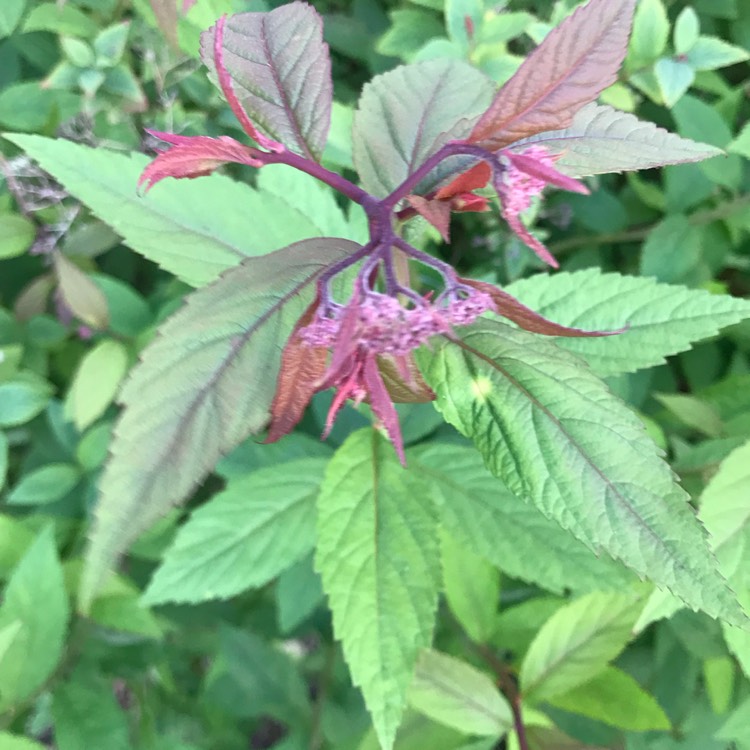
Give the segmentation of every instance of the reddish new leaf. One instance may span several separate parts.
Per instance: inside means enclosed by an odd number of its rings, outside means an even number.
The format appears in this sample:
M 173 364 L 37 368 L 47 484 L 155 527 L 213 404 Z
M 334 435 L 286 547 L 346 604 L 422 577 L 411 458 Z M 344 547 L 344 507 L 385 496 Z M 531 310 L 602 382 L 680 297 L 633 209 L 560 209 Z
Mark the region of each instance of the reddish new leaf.
M 451 202 L 433 199 L 429 199 L 416 195 L 408 195 L 406 199 L 410 206 L 420 215 L 436 228 L 445 241 L 450 242 L 449 231 L 451 209 Z
M 464 193 L 469 193 L 475 190 L 485 187 L 491 178 L 491 167 L 485 162 L 480 162 L 465 172 L 459 175 L 451 182 L 447 185 L 439 189 L 435 194 L 435 198 L 440 200 L 449 199 Z
M 470 279 L 462 279 L 461 282 L 489 295 L 493 301 L 498 314 L 512 321 L 525 330 L 549 336 L 578 337 L 598 337 L 616 335 L 627 331 L 627 326 L 615 331 L 590 331 L 564 326 L 548 320 L 524 305 L 520 301 L 493 285 L 488 283 Z
M 500 90 L 489 108 L 478 121 L 468 140 L 491 150 L 496 150 L 537 133 L 565 128 L 571 123 L 577 111 L 597 97 L 600 92 L 616 81 L 617 74 L 626 52 L 635 4 L 635 0 L 592 0 L 585 6 L 578 9 L 549 34 L 538 48 L 528 57 L 515 74 Z
M 177 4 L 177 0 L 150 0 L 150 4 L 158 25 L 172 48 L 176 50 L 179 49 L 177 30 L 178 19 Z
M 256 158 L 256 151 L 227 136 L 215 138 L 204 136 L 191 137 L 152 131 L 147 131 L 152 135 L 173 145 L 173 147 L 159 154 L 144 170 L 138 182 L 139 187 L 145 184 L 147 193 L 157 182 L 167 177 L 182 178 L 193 178 L 207 175 L 228 162 L 242 163 L 255 167 L 263 166 L 263 162 Z
M 562 173 L 552 166 L 538 159 L 523 153 L 515 153 L 507 150 L 504 155 L 517 169 L 544 182 L 569 191 L 588 195 L 590 191 L 585 184 Z

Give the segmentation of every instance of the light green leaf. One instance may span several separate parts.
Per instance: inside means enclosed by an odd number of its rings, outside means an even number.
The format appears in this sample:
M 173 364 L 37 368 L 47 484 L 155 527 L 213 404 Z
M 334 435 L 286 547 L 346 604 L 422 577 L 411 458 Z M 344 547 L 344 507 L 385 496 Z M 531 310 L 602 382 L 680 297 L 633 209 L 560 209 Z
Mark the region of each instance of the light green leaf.
M 9 504 L 22 505 L 41 505 L 57 501 L 73 489 L 80 479 L 80 470 L 74 465 L 62 463 L 49 463 L 23 476 L 9 494 L 7 500 Z
M 370 428 L 353 433 L 329 462 L 319 499 L 316 567 L 320 573 L 333 615 L 334 633 L 341 643 L 354 683 L 361 688 L 383 748 L 391 749 L 404 709 L 406 694 L 419 652 L 431 644 L 438 596 L 440 559 L 437 541 L 437 520 L 428 483 L 400 466 L 391 445 Z
M 645 169 L 663 165 L 700 161 L 721 154 L 720 148 L 683 138 L 617 109 L 592 103 L 582 108 L 575 116 L 571 125 L 563 130 L 548 131 L 523 140 L 512 146 L 512 150 L 522 150 L 532 143 L 542 145 L 552 152 L 563 154 L 555 165 L 563 172 L 574 177 L 581 177 L 595 174 Z
M 445 0 L 445 6 L 444 11 L 447 31 L 451 40 L 459 46 L 465 56 L 468 52 L 474 39 L 469 35 L 468 22 L 475 31 L 480 26 L 484 15 L 484 0 Z
M 750 159 L 750 123 L 748 123 L 742 130 L 735 140 L 734 139 L 728 147 L 728 150 L 741 155 L 749 159 Z
M 1 663 L 4 656 L 10 648 L 17 635 L 21 631 L 23 624 L 20 620 L 16 620 L 9 623 L 0 629 L 0 661 Z
M 731 703 L 736 676 L 736 670 L 734 660 L 729 656 L 719 656 L 704 660 L 703 669 L 703 675 L 705 688 L 709 698 L 713 712 L 718 715 L 726 713 Z
M 0 579 L 5 579 L 10 575 L 24 554 L 34 541 L 34 535 L 21 521 L 6 515 L 0 515 Z
M 441 552 L 444 590 L 446 599 L 451 611 L 469 636 L 477 643 L 486 643 L 492 634 L 496 611 L 499 604 L 500 588 L 500 571 L 481 556 L 476 554 L 472 547 L 459 543 L 449 533 L 442 533 L 441 538 Z
M 109 314 L 105 296 L 88 275 L 62 253 L 56 252 L 54 256 L 54 267 L 60 291 L 64 301 L 72 313 L 84 323 L 96 329 L 105 329 L 109 322 Z
M 747 728 L 750 727 L 750 699 L 747 699 L 736 708 L 730 715 L 727 720 L 716 733 L 717 738 L 729 741 L 734 740 L 746 742 L 750 739 L 750 733 Z
M 668 107 L 674 106 L 688 90 L 695 80 L 695 70 L 689 63 L 669 58 L 662 58 L 654 65 L 654 72 L 664 104 Z
M 87 147 L 70 141 L 46 139 L 38 136 L 11 135 L 7 138 L 22 148 L 99 217 L 119 233 L 130 247 L 193 286 L 201 286 L 215 279 L 224 271 L 248 257 L 262 255 L 283 246 L 306 238 L 325 234 L 315 223 L 316 207 L 312 217 L 303 215 L 299 209 L 275 195 L 256 190 L 220 175 L 213 175 L 196 180 L 171 180 L 156 187 L 143 197 L 137 193 L 137 179 L 150 160 L 142 154 L 125 155 Z
M 700 30 L 700 21 L 698 15 L 690 5 L 681 10 L 675 22 L 673 36 L 675 51 L 676 55 L 684 55 L 690 50 L 699 38 Z
M 9 452 L 9 446 L 7 437 L 4 432 L 0 431 L 0 491 L 4 487 L 7 475 Z
M 37 4 L 32 8 L 23 25 L 22 32 L 45 31 L 63 35 L 87 37 L 97 33 L 97 23 L 87 16 L 83 11 L 69 3 L 62 5 L 56 2 L 48 2 Z
M 382 55 L 397 57 L 409 61 L 430 39 L 440 36 L 443 32 L 442 25 L 435 14 L 412 8 L 392 10 L 389 14 L 391 26 L 376 44 L 376 50 Z
M 703 251 L 701 227 L 693 227 L 684 215 L 672 215 L 665 218 L 650 231 L 643 246 L 640 268 L 642 276 L 653 276 L 659 281 L 670 283 L 678 282 L 689 278 L 691 273 L 700 265 Z
M 194 512 L 178 534 L 174 543 L 167 551 L 143 598 L 149 604 L 168 602 L 196 602 L 217 598 L 229 598 L 251 587 L 260 587 L 300 559 L 313 548 L 315 539 L 315 502 L 327 460 L 310 458 L 287 462 L 280 473 L 278 466 L 261 469 L 243 478 L 231 481 L 224 490 Z
M 526 503 L 509 491 L 505 485 L 488 471 L 480 454 L 472 448 L 450 444 L 430 443 L 407 452 L 409 469 L 420 473 L 431 482 L 442 504 L 441 519 L 447 530 L 461 542 L 495 564 L 507 575 L 537 584 L 549 590 L 561 593 L 569 589 L 580 592 L 602 589 L 617 589 L 636 579 L 627 569 L 607 556 L 596 557 L 586 546 L 545 516 L 534 506 Z
M 35 379 L 18 379 L 0 383 L 0 427 L 10 427 L 26 423 L 45 409 L 51 394 L 51 387 L 43 381 Z
M 750 55 L 747 50 L 728 43 L 719 38 L 711 36 L 701 36 L 687 53 L 687 60 L 696 71 L 712 70 L 736 64 L 749 59 Z
M 505 290 L 542 315 L 560 324 L 594 330 L 615 330 L 627 324 L 629 328 L 625 333 L 607 338 L 569 338 L 555 339 L 558 345 L 584 357 L 598 376 L 609 376 L 663 364 L 668 356 L 689 349 L 692 343 L 717 334 L 722 327 L 734 324 L 750 315 L 750 302 L 727 295 L 714 295 L 705 291 L 656 283 L 655 279 L 604 273 L 596 268 L 581 271 L 551 275 L 538 274 L 510 285 Z M 577 293 L 585 288 L 586 294 Z
M 82 750 L 86 748 L 107 748 L 107 750 L 130 750 L 129 729 L 127 717 L 117 701 L 111 682 L 91 671 L 81 668 L 58 684 L 53 694 L 52 711 L 54 726 L 56 747 L 60 750 Z
M 723 424 L 720 416 L 712 406 L 695 397 L 684 394 L 664 394 L 654 393 L 653 397 L 685 425 L 710 437 L 718 437 L 723 431 Z
M 10 36 L 16 28 L 22 17 L 26 8 L 27 0 L 4 0 L 0 8 L 0 39 Z
M 655 699 L 630 675 L 610 665 L 590 680 L 569 691 L 554 696 L 548 700 L 555 707 L 593 719 L 629 731 L 665 731 L 670 729 L 670 721 Z
M 425 650 L 419 657 L 408 695 L 409 703 L 414 709 L 436 721 L 469 735 L 490 736 L 500 739 L 513 725 L 513 715 L 508 703 L 495 686 L 491 678 L 463 661 L 435 651 Z
M 634 66 L 639 67 L 656 60 L 666 49 L 670 29 L 670 25 L 665 6 L 661 0 L 640 0 L 634 15 L 633 26 L 629 47 L 630 57 L 633 61 Z
M 580 598 L 559 609 L 543 626 L 532 643 L 521 665 L 520 676 L 521 688 L 525 701 L 540 702 L 569 691 L 596 676 L 624 649 L 631 637 L 631 630 L 642 607 L 646 591 L 641 585 L 621 593 L 595 592 Z
M 160 327 L 160 335 L 143 351 L 140 365 L 133 370 L 120 395 L 125 408 L 115 429 L 109 462 L 100 481 L 100 497 L 95 516 L 80 599 L 84 611 L 115 560 L 135 538 L 175 504 L 185 499 L 223 454 L 266 425 L 275 390 L 283 346 L 300 316 L 313 299 L 316 278 L 328 265 L 360 247 L 344 239 L 310 239 L 256 259 L 249 259 L 222 275 L 218 281 L 188 296 L 185 306 Z
M 122 22 L 108 27 L 102 30 L 96 37 L 94 41 L 94 48 L 96 55 L 96 62 L 99 67 L 110 67 L 119 63 L 125 51 L 130 25 L 128 22 Z
M 46 750 L 45 746 L 38 743 L 27 738 L 0 731 L 0 750 Z
M 670 469 L 646 434 L 642 422 L 575 358 L 538 336 L 485 319 L 462 329 L 458 343 L 443 339 L 431 350 L 418 351 L 425 379 L 437 394 L 437 405 L 448 421 L 475 443 L 493 474 L 502 479 L 510 490 L 535 505 L 595 551 L 604 550 L 634 570 L 680 597 L 689 606 L 743 625 L 747 618 L 718 570 L 708 546 L 706 534 L 692 512 L 687 494 L 675 483 Z
M 353 145 L 354 162 L 365 189 L 379 197 L 387 195 L 431 155 L 448 141 L 468 136 L 474 123 L 490 102 L 494 89 L 493 84 L 473 67 L 456 60 L 436 59 L 397 68 L 376 77 L 365 86 L 354 116 Z M 454 157 L 446 160 L 422 182 L 416 191 L 423 194 L 443 179 L 471 163 L 466 157 Z
M 0 714 L 32 694 L 54 670 L 62 653 L 69 612 L 61 567 L 57 555 L 52 527 L 43 530 L 16 567 L 8 583 L 0 611 L 0 631 L 12 623 L 21 621 L 22 627 L 0 661 Z
M 26 252 L 32 245 L 36 234 L 34 224 L 26 217 L 14 214 L 2 214 L 0 218 L 0 260 L 19 256 Z
M 109 338 L 100 342 L 83 357 L 73 378 L 64 405 L 65 416 L 74 423 L 79 431 L 83 431 L 101 416 L 114 399 L 120 384 L 127 371 L 128 365 L 128 354 L 126 348 L 119 342 Z

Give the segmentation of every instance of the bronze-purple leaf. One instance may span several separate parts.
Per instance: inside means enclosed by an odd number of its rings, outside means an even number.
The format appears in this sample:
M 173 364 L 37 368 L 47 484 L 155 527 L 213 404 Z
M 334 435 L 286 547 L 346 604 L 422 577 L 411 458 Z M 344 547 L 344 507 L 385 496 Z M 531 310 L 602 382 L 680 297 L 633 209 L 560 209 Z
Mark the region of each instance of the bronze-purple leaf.
M 512 78 L 500 89 L 488 110 L 479 119 L 468 140 L 485 148 L 496 150 L 522 139 L 544 131 L 566 128 L 580 109 L 593 100 L 606 88 L 616 81 L 618 71 L 626 53 L 629 34 L 636 0 L 591 0 L 587 5 L 578 9 L 549 34 L 536 50 L 530 54 Z

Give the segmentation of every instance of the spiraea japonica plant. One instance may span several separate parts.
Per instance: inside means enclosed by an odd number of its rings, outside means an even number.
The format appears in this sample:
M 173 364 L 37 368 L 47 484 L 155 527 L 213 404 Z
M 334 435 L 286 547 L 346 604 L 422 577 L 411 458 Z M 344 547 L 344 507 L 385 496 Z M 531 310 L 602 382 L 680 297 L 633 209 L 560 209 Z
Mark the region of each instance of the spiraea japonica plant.
M 452 213 L 499 210 L 509 229 L 550 267 L 558 263 L 524 220 L 546 188 L 587 194 L 597 183 L 582 181 L 591 176 L 720 157 L 720 152 L 595 101 L 616 80 L 627 46 L 636 0 L 591 0 L 553 29 L 500 90 L 467 63 L 441 58 L 398 67 L 367 84 L 354 118 L 353 138 L 357 183 L 321 165 L 333 105 L 330 63 L 317 11 L 303 3 L 222 18 L 202 36 L 202 59 L 249 140 L 150 131 L 165 146 L 141 175 L 142 202 L 175 189 L 171 178 L 200 178 L 231 162 L 256 170 L 299 170 L 329 186 L 365 217 L 366 238 L 313 236 L 246 254 L 216 251 L 211 242 L 231 220 L 218 205 L 205 247 L 186 246 L 184 257 L 154 254 L 154 259 L 196 289 L 160 328 L 121 391 L 122 412 L 103 474 L 80 595 L 80 610 L 88 613 L 115 562 L 140 535 L 174 506 L 188 499 L 224 455 L 250 436 L 271 443 L 294 431 L 316 393 L 332 390 L 323 440 L 349 403 L 372 415 L 373 425 L 354 432 L 336 451 L 305 455 L 248 484 L 246 502 L 233 505 L 218 494 L 186 522 L 145 594 L 148 603 L 200 602 L 263 586 L 312 550 L 353 683 L 361 689 L 382 748 L 391 748 L 407 704 L 435 719 L 498 740 L 511 731 L 522 750 L 530 747 L 524 713 L 572 685 L 556 666 L 558 642 L 542 629 L 515 676 L 493 683 L 471 665 L 431 649 L 445 563 L 460 545 L 533 584 L 538 577 L 525 558 L 541 555 L 551 568 L 570 569 L 614 592 L 570 606 L 596 611 L 621 634 L 603 646 L 608 661 L 621 651 L 636 623 L 685 606 L 744 628 L 747 618 L 715 557 L 715 546 L 642 423 L 599 379 L 651 366 L 750 314 L 743 300 L 610 273 L 540 274 L 505 291 L 485 280 L 461 277 L 452 265 L 408 241 L 410 225 L 426 220 L 448 244 Z M 396 404 L 432 404 L 447 424 L 445 439 L 422 444 L 403 429 Z M 231 538 L 233 520 L 251 514 L 258 535 L 251 550 Z M 11 138 L 47 167 L 55 157 L 37 136 Z M 576 666 L 575 685 L 595 676 L 585 664 Z M 456 710 L 464 695 L 476 702 L 473 714 Z M 254 220 L 274 224 L 273 205 Z

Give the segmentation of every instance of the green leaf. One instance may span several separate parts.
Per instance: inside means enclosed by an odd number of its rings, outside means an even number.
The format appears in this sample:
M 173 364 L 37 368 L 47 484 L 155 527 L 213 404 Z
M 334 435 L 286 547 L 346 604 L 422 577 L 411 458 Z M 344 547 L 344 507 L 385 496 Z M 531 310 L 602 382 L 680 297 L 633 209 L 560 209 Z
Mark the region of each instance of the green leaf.
M 45 129 L 52 120 L 56 121 L 70 118 L 79 111 L 79 97 L 67 92 L 59 92 L 41 88 L 40 81 L 24 81 L 4 88 L 0 93 L 0 123 L 2 127 L 25 131 Z
M 500 739 L 513 725 L 513 716 L 509 704 L 495 686 L 491 678 L 463 661 L 435 651 L 425 650 L 419 657 L 408 695 L 409 703 L 414 709 L 436 721 L 469 735 L 490 736 Z
M 702 252 L 702 234 L 699 228 L 693 227 L 684 215 L 668 216 L 650 231 L 643 246 L 640 269 L 642 275 L 655 277 L 659 282 L 678 282 L 687 278 L 701 262 Z
M 23 32 L 46 31 L 62 35 L 89 37 L 97 32 L 97 24 L 82 11 L 69 3 L 62 5 L 56 2 L 47 2 L 39 4 L 32 8 L 23 25 Z
M 685 425 L 710 437 L 717 438 L 723 433 L 724 427 L 720 416 L 712 406 L 695 397 L 682 394 L 666 394 L 654 393 L 653 397 Z
M 493 92 L 492 82 L 467 64 L 455 60 L 437 59 L 399 67 L 376 77 L 364 87 L 354 118 L 353 141 L 354 162 L 364 188 L 378 197 L 386 196 L 430 156 L 449 140 L 466 137 L 475 121 L 488 105 Z M 454 157 L 446 160 L 414 190 L 421 193 L 427 192 L 443 179 L 472 163 L 465 157 Z
M 500 571 L 485 559 L 474 552 L 472 547 L 463 545 L 455 540 L 447 533 L 443 533 L 441 539 L 441 552 L 444 590 L 447 602 L 453 614 L 470 637 L 477 643 L 486 643 L 492 634 L 496 611 L 499 604 L 500 590 Z
M 32 246 L 36 233 L 33 222 L 23 216 L 12 214 L 0 215 L 0 260 L 20 256 Z
M 555 707 L 593 719 L 629 731 L 666 731 L 670 729 L 670 721 L 655 699 L 630 675 L 610 665 L 590 680 L 569 691 L 554 696 L 548 700 Z
M 69 613 L 61 566 L 58 560 L 52 527 L 43 530 L 16 567 L 8 583 L 0 611 L 0 631 L 15 621 L 22 622 L 22 628 L 13 640 L 0 662 L 0 712 L 5 711 L 37 690 L 52 672 L 61 657 Z
M 128 365 L 128 354 L 126 348 L 119 342 L 109 338 L 98 343 L 94 348 L 87 352 L 81 360 L 73 378 L 64 405 L 64 411 L 66 418 L 73 422 L 79 431 L 83 431 L 101 416 L 114 399 L 120 384 L 127 371 Z
M 196 602 L 217 598 L 229 598 L 251 587 L 261 587 L 313 549 L 315 538 L 315 502 L 326 464 L 325 459 L 299 459 L 285 464 L 282 473 L 275 467 L 269 467 L 230 482 L 226 489 L 196 511 L 181 529 L 174 543 L 167 551 L 143 598 L 149 604 L 168 602 Z
M 2 490 L 5 485 L 7 474 L 9 454 L 9 445 L 7 437 L 4 432 L 0 432 L 0 490 Z
M 282 633 L 288 634 L 310 616 L 318 606 L 323 603 L 324 595 L 320 578 L 314 569 L 311 554 L 282 573 L 279 577 L 276 587 L 276 596 L 279 627 Z
M 734 661 L 730 656 L 720 656 L 706 659 L 703 665 L 703 675 L 705 687 L 714 713 L 718 715 L 726 713 L 732 701 L 736 672 Z
M 728 147 L 728 150 L 746 157 L 746 158 L 750 159 L 750 123 L 747 123 L 738 136 L 731 143 Z
M 540 702 L 569 691 L 596 676 L 623 650 L 632 636 L 631 630 L 642 608 L 646 591 L 642 585 L 620 593 L 595 592 L 575 600 L 558 610 L 543 626 L 532 643 L 522 662 L 520 673 L 520 685 L 525 701 Z
M 667 12 L 662 0 L 640 0 L 634 15 L 633 28 L 630 41 L 629 51 L 635 67 L 640 67 L 657 59 L 666 49 L 670 28 Z
M 7 500 L 8 504 L 23 505 L 41 505 L 54 502 L 62 498 L 75 487 L 80 478 L 80 471 L 76 466 L 62 463 L 49 463 L 23 476 L 9 494 Z
M 305 157 L 319 160 L 324 148 L 330 124 L 330 114 L 333 91 L 328 47 L 322 40 L 322 18 L 313 7 L 301 2 L 293 2 L 266 13 L 240 13 L 227 17 L 223 39 L 224 65 L 230 76 L 234 93 L 252 122 L 266 135 Z M 216 26 L 201 35 L 201 55 L 212 79 L 216 81 L 216 64 L 214 52 Z
M 545 317 L 563 325 L 580 327 L 590 330 L 615 330 L 627 324 L 629 329 L 621 335 L 595 339 L 573 338 L 557 338 L 556 344 L 584 357 L 597 375 L 606 376 L 629 372 L 665 363 L 666 357 L 689 349 L 692 343 L 717 334 L 722 327 L 735 324 L 750 315 L 750 305 L 747 301 L 726 295 L 714 295 L 705 291 L 656 283 L 656 279 L 605 273 L 598 269 L 587 269 L 571 273 L 539 274 L 508 285 L 506 291 Z M 576 293 L 585 288 L 586 294 Z
M 10 36 L 16 28 L 22 17 L 26 8 L 27 0 L 5 0 L 0 7 L 0 39 Z
M 736 64 L 750 59 L 750 53 L 742 48 L 728 43 L 719 38 L 710 36 L 701 36 L 687 53 L 687 60 L 696 71 L 712 70 Z
M 470 36 L 468 24 L 475 30 L 481 25 L 485 11 L 483 0 L 445 0 L 445 12 L 446 27 L 451 40 L 460 46 L 463 57 L 467 54 L 473 41 L 473 35 Z
M 54 266 L 60 292 L 65 303 L 73 314 L 87 325 L 95 329 L 105 329 L 109 322 L 109 314 L 105 296 L 87 274 L 60 252 L 55 252 L 54 257 Z
M 56 687 L 53 695 L 52 714 L 54 725 L 56 747 L 60 750 L 81 750 L 85 748 L 107 748 L 107 750 L 130 750 L 129 729 L 127 717 L 117 701 L 111 682 L 85 668 L 79 668 Z
M 22 628 L 22 623 L 19 619 L 9 623 L 0 630 L 0 663 L 11 646 L 16 637 Z
M 0 750 L 45 750 L 45 746 L 24 737 L 19 736 L 0 731 Z
M 18 520 L 6 515 L 0 515 L 0 579 L 7 578 L 34 540 L 34 534 Z
M 33 379 L 19 379 L 0 383 L 0 427 L 10 427 L 24 424 L 43 411 L 48 403 L 51 393 L 51 387 L 41 380 Z
M 377 42 L 376 49 L 380 54 L 399 58 L 405 60 L 409 60 L 430 40 L 443 34 L 443 27 L 435 14 L 412 8 L 392 10 L 389 14 L 391 26 Z
M 511 150 L 523 150 L 532 142 L 546 147 L 550 152 L 563 154 L 555 166 L 572 177 L 581 177 L 594 174 L 645 169 L 664 165 L 699 161 L 721 154 L 720 148 L 686 139 L 658 127 L 652 123 L 641 121 L 631 114 L 593 103 L 579 110 L 569 128 L 544 132 L 513 145 Z
M 341 644 L 355 684 L 361 688 L 383 748 L 391 748 L 403 711 L 408 687 L 419 652 L 431 644 L 438 596 L 440 559 L 437 541 L 437 520 L 428 484 L 400 465 L 391 445 L 371 428 L 353 433 L 329 462 L 318 503 L 318 536 L 316 561 L 333 615 L 334 631 Z
M 642 422 L 575 358 L 537 336 L 484 319 L 461 330 L 461 340 L 454 342 L 444 339 L 434 345 L 434 351 L 419 350 L 425 378 L 437 395 L 437 405 L 447 420 L 475 443 L 493 474 L 502 479 L 511 491 L 535 505 L 595 551 L 604 550 L 635 571 L 674 593 L 690 606 L 743 625 L 746 617 L 717 568 L 708 546 L 706 534 L 692 512 L 687 494 L 675 484 L 673 475 L 646 434 Z
M 569 589 L 579 592 L 619 587 L 634 580 L 634 576 L 624 567 L 605 556 L 597 557 L 583 544 L 536 508 L 517 497 L 486 469 L 481 455 L 472 448 L 449 444 L 431 443 L 408 452 L 408 464 L 411 470 L 422 474 L 433 483 L 434 490 L 441 501 L 441 518 L 445 528 L 463 544 L 492 562 L 507 575 L 537 584 L 549 590 L 561 593 Z
M 113 562 L 150 524 L 190 494 L 223 453 L 266 425 L 279 371 L 282 349 L 296 322 L 314 298 L 316 277 L 329 265 L 360 247 L 346 240 L 310 239 L 256 259 L 249 259 L 224 274 L 218 281 L 188 296 L 185 306 L 160 327 L 160 335 L 143 351 L 140 365 L 132 371 L 119 397 L 126 407 L 115 429 L 110 460 L 103 474 L 80 597 L 81 606 L 86 609 Z
M 664 104 L 668 107 L 674 106 L 688 90 L 695 80 L 695 72 L 693 67 L 687 62 L 670 58 L 662 58 L 654 65 L 654 72 Z
M 676 55 L 683 55 L 687 53 L 698 40 L 700 32 L 700 21 L 698 15 L 690 5 L 681 10 L 675 22 L 673 34 L 673 39 Z
M 316 225 L 314 216 L 321 207 L 316 204 L 311 209 L 312 219 L 287 201 L 216 174 L 196 180 L 176 180 L 157 187 L 141 198 L 136 189 L 139 176 L 149 162 L 149 158 L 139 154 L 125 155 L 87 147 L 68 141 L 29 136 L 5 136 L 24 150 L 99 217 L 119 233 L 130 247 L 193 286 L 203 286 L 247 257 L 260 255 L 311 236 L 322 236 L 326 233 Z
M 94 41 L 94 50 L 96 54 L 96 61 L 98 66 L 103 67 L 110 67 L 118 64 L 123 56 L 126 46 L 130 25 L 127 21 L 110 26 L 102 30 L 96 37 Z

